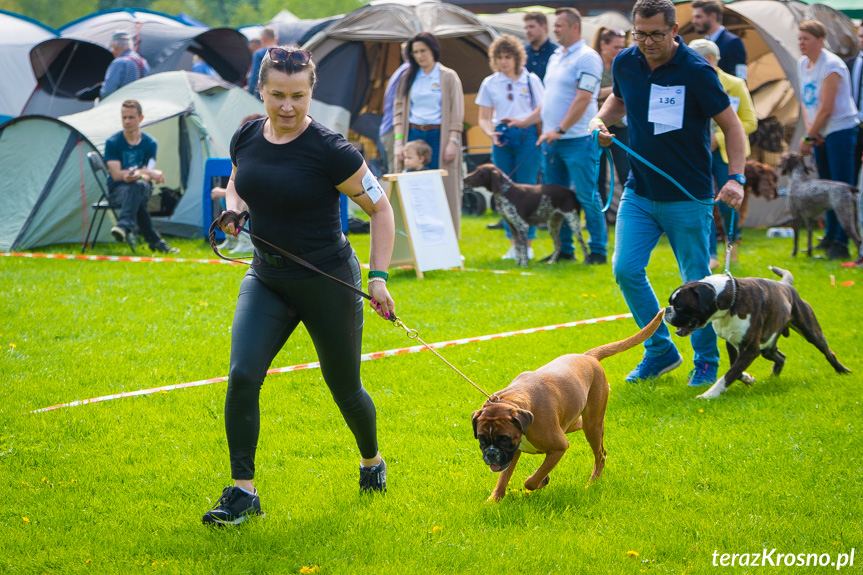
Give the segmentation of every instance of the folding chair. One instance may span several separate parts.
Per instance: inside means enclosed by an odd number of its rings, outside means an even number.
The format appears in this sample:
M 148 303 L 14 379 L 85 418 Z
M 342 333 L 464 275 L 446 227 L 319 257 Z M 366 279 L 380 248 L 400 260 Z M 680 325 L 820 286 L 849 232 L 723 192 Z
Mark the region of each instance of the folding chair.
M 89 226 L 86 238 L 82 246 L 82 253 L 84 253 L 90 243 L 91 233 L 95 224 L 97 219 L 99 220 L 96 230 L 95 235 L 93 235 L 94 240 L 98 238 L 100 230 L 106 215 L 109 210 L 116 222 L 117 214 L 115 210 L 111 205 L 108 198 L 108 191 L 106 185 L 107 177 L 109 173 L 98 150 L 87 153 L 89 164 L 101 191 L 101 195 L 98 201 L 91 205 L 93 212 L 93 217 Z M 135 248 L 130 236 L 127 236 L 127 242 L 132 252 L 135 253 Z

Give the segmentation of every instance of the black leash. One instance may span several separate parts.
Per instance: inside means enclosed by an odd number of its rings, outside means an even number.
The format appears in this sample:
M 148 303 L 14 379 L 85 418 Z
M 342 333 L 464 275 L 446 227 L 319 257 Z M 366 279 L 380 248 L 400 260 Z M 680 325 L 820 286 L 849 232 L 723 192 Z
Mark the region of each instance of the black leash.
M 370 301 L 375 302 L 373 297 L 352 285 L 321 270 L 312 264 L 293 254 L 253 234 L 246 228 L 236 223 L 234 228 L 241 232 L 245 232 L 249 237 L 266 245 L 287 258 L 304 267 L 341 284 L 352 292 Z M 417 329 L 408 328 L 394 313 L 388 313 L 386 319 L 392 322 L 395 326 L 403 328 L 406 332 L 409 339 L 416 339 L 491 401 L 497 397 L 487 393 L 428 344 L 420 338 Z M 212 222 L 209 229 L 208 238 L 212 249 L 217 256 L 227 261 L 242 263 L 251 267 L 253 263 L 242 261 L 250 257 L 236 258 L 230 258 L 223 255 L 217 249 L 215 236 L 220 218 Z M 237 221 L 243 219 L 248 220 L 249 216 L 248 210 L 237 215 Z

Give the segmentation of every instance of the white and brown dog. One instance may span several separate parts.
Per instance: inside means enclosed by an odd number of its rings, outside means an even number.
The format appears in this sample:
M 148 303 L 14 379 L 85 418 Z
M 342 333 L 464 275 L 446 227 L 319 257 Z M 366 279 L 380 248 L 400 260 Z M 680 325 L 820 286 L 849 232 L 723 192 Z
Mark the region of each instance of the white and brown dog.
M 760 355 L 774 363 L 772 374 L 777 376 L 784 366 L 785 356 L 778 350 L 777 341 L 780 335 L 789 337 L 789 328 L 797 332 L 824 354 L 831 366 L 840 374 L 851 373 L 838 360 L 828 345 L 812 308 L 799 294 L 793 286 L 793 277 L 790 272 L 776 267 L 769 267 L 782 281 L 759 278 L 735 278 L 725 275 L 712 275 L 698 281 L 686 283 L 671 294 L 665 313 L 666 322 L 677 328 L 676 335 L 684 337 L 712 322 L 716 334 L 725 340 L 731 366 L 727 373 L 716 381 L 700 398 L 714 398 L 724 392 L 738 378 L 748 385 L 755 382 L 754 378 L 744 371 Z
M 574 237 L 580 244 L 585 260 L 588 256 L 588 249 L 582 237 L 580 221 L 581 205 L 572 189 L 553 184 L 529 185 L 515 183 L 493 164 L 483 164 L 464 178 L 464 184 L 467 188 L 484 187 L 492 193 L 497 205 L 497 209 L 501 216 L 511 227 L 516 253 L 516 263 L 524 268 L 528 266 L 527 237 L 529 226 L 547 223 L 554 243 L 554 251 L 548 260 L 549 265 L 555 263 L 559 258 L 561 251 L 560 229 L 564 219 L 568 222 Z

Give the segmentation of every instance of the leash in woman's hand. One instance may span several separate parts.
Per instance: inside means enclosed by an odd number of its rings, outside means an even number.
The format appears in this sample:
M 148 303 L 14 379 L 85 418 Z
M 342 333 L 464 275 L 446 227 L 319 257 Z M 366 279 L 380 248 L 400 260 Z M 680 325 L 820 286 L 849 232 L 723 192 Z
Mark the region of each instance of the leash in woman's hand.
M 630 157 L 640 162 L 670 182 L 692 200 L 703 205 L 713 206 L 722 202 L 718 200 L 704 200 L 696 198 L 691 194 L 678 182 L 674 178 L 610 134 L 610 141 L 628 153 Z M 610 187 L 607 202 L 602 212 L 608 211 L 613 197 L 614 181 L 614 163 L 609 146 L 602 146 L 599 142 L 600 129 L 594 128 L 591 134 L 593 143 L 599 148 L 595 164 L 597 174 L 604 154 L 609 162 Z M 733 247 L 729 240 L 726 244 L 725 272 L 730 278 L 730 254 Z M 730 226 L 733 230 L 737 212 L 736 208 L 732 208 L 732 212 L 730 220 Z M 599 187 L 597 178 L 597 184 L 594 190 L 594 200 L 599 194 Z
M 222 229 L 232 223 L 237 233 L 244 232 L 251 238 L 265 245 L 298 264 L 342 285 L 354 293 L 370 301 L 373 305 L 377 303 L 373 297 L 352 285 L 321 270 L 312 264 L 293 254 L 253 234 L 246 228 L 240 225 L 240 221 L 248 221 L 250 214 L 246 211 L 238 214 L 232 211 L 225 211 L 210 225 L 208 237 L 211 247 L 216 255 L 224 260 L 243 263 L 250 266 L 254 265 L 241 260 L 249 258 L 229 258 L 220 253 L 216 244 L 216 228 Z M 442 356 L 433 348 L 419 337 L 417 329 L 408 328 L 394 313 L 388 313 L 385 319 L 389 320 L 396 326 L 405 329 L 408 339 L 415 339 L 433 353 L 473 386 L 491 400 L 492 396 L 484 391 L 468 377 Z

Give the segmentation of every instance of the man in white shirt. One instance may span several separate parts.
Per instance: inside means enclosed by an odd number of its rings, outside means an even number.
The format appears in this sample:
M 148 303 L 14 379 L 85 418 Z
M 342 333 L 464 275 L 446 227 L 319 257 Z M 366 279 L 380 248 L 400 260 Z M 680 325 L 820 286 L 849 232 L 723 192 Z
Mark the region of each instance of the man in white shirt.
M 590 120 L 598 111 L 597 98 L 600 88 L 603 66 L 601 57 L 581 39 L 581 15 L 576 9 L 565 7 L 555 11 L 554 32 L 560 45 L 551 56 L 544 80 L 546 89 L 545 102 L 526 118 L 508 122 L 521 129 L 542 120 L 542 132 L 537 143 L 545 146 L 545 156 L 542 169 L 544 183 L 560 185 L 573 188 L 585 214 L 586 226 L 590 236 L 590 252 L 585 264 L 605 264 L 607 260 L 607 227 L 596 192 L 595 158 L 597 151 L 594 147 L 588 125 Z M 572 231 L 564 221 L 560 234 L 562 245 L 560 259 L 575 260 Z

